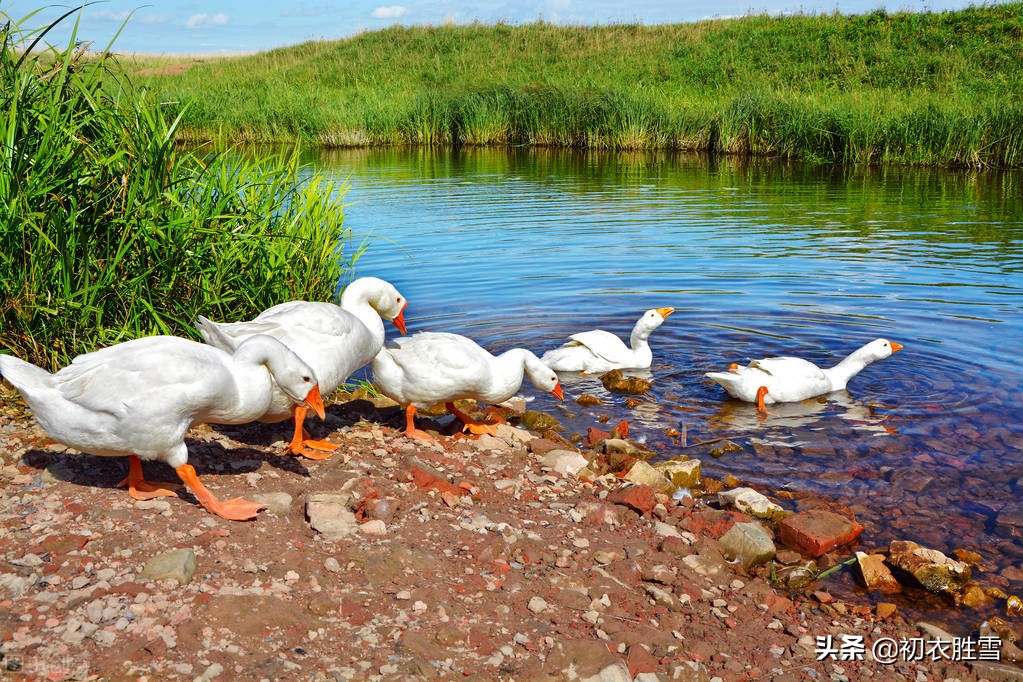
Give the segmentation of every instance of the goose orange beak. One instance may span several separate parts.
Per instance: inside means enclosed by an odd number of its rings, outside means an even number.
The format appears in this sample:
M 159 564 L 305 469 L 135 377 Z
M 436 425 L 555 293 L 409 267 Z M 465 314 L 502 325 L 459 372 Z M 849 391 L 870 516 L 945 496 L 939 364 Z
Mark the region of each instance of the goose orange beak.
M 325 419 L 325 413 L 324 404 L 319 389 L 318 384 L 309 392 L 304 401 L 304 404 L 310 409 L 314 411 L 321 420 Z
M 891 347 L 892 349 L 892 353 L 894 353 L 904 348 L 905 347 L 901 344 L 896 342 L 890 342 Z
M 563 394 L 562 387 L 559 381 L 551 392 L 551 394 L 558 398 L 559 400 L 563 400 Z
M 675 309 L 671 307 L 663 307 L 661 308 L 657 308 L 656 311 L 659 314 L 665 319 L 670 315 L 675 312 Z
M 404 316 L 404 311 L 407 306 L 407 300 L 398 315 L 393 318 L 392 322 L 402 335 L 405 335 L 407 331 Z

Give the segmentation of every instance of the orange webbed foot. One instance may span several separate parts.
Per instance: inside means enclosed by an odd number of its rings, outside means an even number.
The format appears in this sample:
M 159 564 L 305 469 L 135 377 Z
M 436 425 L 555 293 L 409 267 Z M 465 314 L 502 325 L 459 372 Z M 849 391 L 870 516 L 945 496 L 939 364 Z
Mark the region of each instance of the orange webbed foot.
M 483 434 L 496 435 L 496 426 L 498 422 L 482 422 L 475 419 L 457 409 L 453 402 L 445 403 L 445 408 L 458 419 L 463 422 L 463 426 L 462 430 L 478 436 Z M 499 416 L 497 421 L 504 421 Z M 488 413 L 493 416 L 498 417 L 492 413 Z
M 437 439 L 426 431 L 421 430 L 417 428 L 410 429 L 412 430 L 406 429 L 404 432 L 407 437 L 419 439 L 433 441 Z
M 148 500 L 160 497 L 176 497 L 176 490 L 180 488 L 180 484 L 160 481 L 152 482 L 144 480 L 140 458 L 136 455 L 129 455 L 129 475 L 118 483 L 118 487 L 127 487 L 129 495 L 135 500 Z
M 414 424 L 414 418 L 417 408 L 413 405 L 406 406 L 406 427 L 404 431 L 405 435 L 410 438 L 415 438 L 424 440 L 435 441 L 436 439 L 427 432 L 416 428 Z
M 477 436 L 485 434 L 496 436 L 497 434 L 497 424 L 486 423 L 482 422 L 474 422 L 470 423 L 465 423 L 462 430 L 464 432 L 466 431 Z
M 259 511 L 267 505 L 249 501 L 242 498 L 235 498 L 225 501 L 220 501 L 201 483 L 194 469 L 191 465 L 186 464 L 176 468 L 176 471 L 189 490 L 193 493 L 201 505 L 208 511 L 229 520 L 244 521 L 255 519 Z
M 304 438 L 296 444 L 294 440 L 289 446 L 286 452 L 313 460 L 326 460 L 331 458 L 333 454 L 340 446 L 327 440 L 316 440 L 308 438 Z
M 127 478 L 118 484 L 118 487 L 127 487 L 129 495 L 134 499 L 139 500 L 148 500 L 163 497 L 176 497 L 176 491 L 182 485 L 168 482 L 151 482 L 143 481 L 132 485 Z
M 340 446 L 325 440 L 312 439 L 309 433 L 302 425 L 308 408 L 301 406 L 296 406 L 293 413 L 294 427 L 293 437 L 285 451 L 286 454 L 301 456 L 313 460 L 322 460 L 329 459 L 334 451 Z
M 266 505 L 250 501 L 243 498 L 234 498 L 219 503 L 219 507 L 214 509 L 203 505 L 205 508 L 221 517 L 229 520 L 242 521 L 253 520 L 258 516 L 258 512 L 266 507 Z

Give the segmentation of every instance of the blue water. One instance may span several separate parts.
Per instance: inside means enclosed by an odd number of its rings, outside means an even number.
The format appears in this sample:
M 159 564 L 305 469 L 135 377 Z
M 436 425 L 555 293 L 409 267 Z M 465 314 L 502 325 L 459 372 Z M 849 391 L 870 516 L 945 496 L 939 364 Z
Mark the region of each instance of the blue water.
M 1023 505 L 1016 499 L 1023 482 L 1023 369 L 1023 184 L 1019 175 L 907 170 L 831 170 L 663 156 L 479 150 L 452 152 L 358 151 L 319 156 L 315 168 L 350 183 L 345 223 L 355 234 L 348 252 L 368 241 L 354 274 L 380 276 L 396 284 L 409 300 L 409 331 L 444 330 L 469 335 L 495 353 L 520 345 L 541 354 L 577 331 L 600 328 L 626 337 L 643 309 L 666 306 L 678 309 L 652 337 L 654 389 L 632 410 L 590 377 L 565 381 L 565 403 L 538 394 L 533 405 L 562 419 L 567 433 L 629 418 L 634 435 L 666 458 L 684 453 L 702 459 L 705 476 L 733 475 L 768 492 L 792 492 L 791 508 L 831 500 L 851 506 L 865 526 L 864 544 L 881 547 L 893 539 L 912 539 L 946 553 L 960 547 L 979 551 L 993 566 L 983 579 L 1004 589 L 1022 588 L 999 571 L 1023 560 Z M 905 350 L 866 369 L 830 400 L 780 406 L 765 420 L 703 378 L 703 373 L 760 356 L 794 354 L 828 366 L 871 339 L 883 336 L 904 344 Z M 703 441 L 730 438 L 743 449 L 715 459 Z M 608 402 L 584 409 L 573 400 L 586 391 Z

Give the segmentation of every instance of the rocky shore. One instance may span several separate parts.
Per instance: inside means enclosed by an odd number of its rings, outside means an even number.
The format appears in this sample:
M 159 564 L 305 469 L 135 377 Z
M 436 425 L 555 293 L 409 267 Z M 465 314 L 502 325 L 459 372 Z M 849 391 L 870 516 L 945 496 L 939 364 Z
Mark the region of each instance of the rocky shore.
M 330 460 L 314 461 L 281 456 L 286 424 L 195 428 L 189 440 L 191 462 L 217 496 L 259 500 L 269 507 L 252 523 L 227 522 L 202 510 L 188 494 L 138 503 L 116 486 L 126 472 L 124 461 L 75 454 L 51 442 L 13 400 L 0 411 L 0 666 L 9 680 L 314 680 L 451 678 L 538 680 L 1023 680 L 1023 670 L 1013 662 L 1016 619 L 995 622 L 975 636 L 958 636 L 904 613 L 899 605 L 832 594 L 827 569 L 849 570 L 897 563 L 896 552 L 922 557 L 911 547 L 891 547 L 882 559 L 865 551 L 855 567 L 838 565 L 853 558 L 861 530 L 846 509 L 786 503 L 740 485 L 701 477 L 698 448 L 687 459 L 652 467 L 622 426 L 593 428 L 581 444 L 525 429 L 512 409 L 494 437 L 461 438 L 449 418 L 423 419 L 420 427 L 439 431 L 437 442 L 409 441 L 397 430 L 404 422 L 398 409 L 362 395 L 329 406 L 327 422 L 310 428 L 341 446 Z M 929 565 L 945 565 L 943 579 L 951 580 L 972 557 L 935 555 Z M 148 479 L 176 480 L 170 467 L 146 464 Z M 900 581 L 916 569 L 893 569 Z

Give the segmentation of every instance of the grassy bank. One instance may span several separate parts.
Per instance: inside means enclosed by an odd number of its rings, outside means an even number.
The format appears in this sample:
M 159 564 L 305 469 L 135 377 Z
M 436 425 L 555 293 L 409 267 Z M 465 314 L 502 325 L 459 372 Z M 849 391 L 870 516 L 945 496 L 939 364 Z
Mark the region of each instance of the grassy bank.
M 71 47 L 54 51 L 12 49 L 33 39 L 9 24 L 0 28 L 3 50 L 0 54 L 0 352 L 11 352 L 51 369 L 66 364 L 74 355 L 131 338 L 156 333 L 193 334 L 189 325 L 197 313 L 224 319 L 242 319 L 289 298 L 330 299 L 344 265 L 337 243 L 343 236 L 342 191 L 302 182 L 296 154 L 253 160 L 178 150 L 176 121 L 143 90 L 136 89 L 104 55 L 85 59 Z
M 388 29 L 334 42 L 313 42 L 245 57 L 194 62 L 186 71 L 178 64 L 146 64 L 162 99 L 190 104 L 182 124 L 191 139 L 307 140 L 330 146 L 389 144 L 518 144 L 616 149 L 677 149 L 765 155 L 831 162 L 1017 167 L 1023 163 L 1023 2 L 933 14 L 875 12 L 859 16 L 757 17 L 662 26 L 559 27 L 548 24 Z

